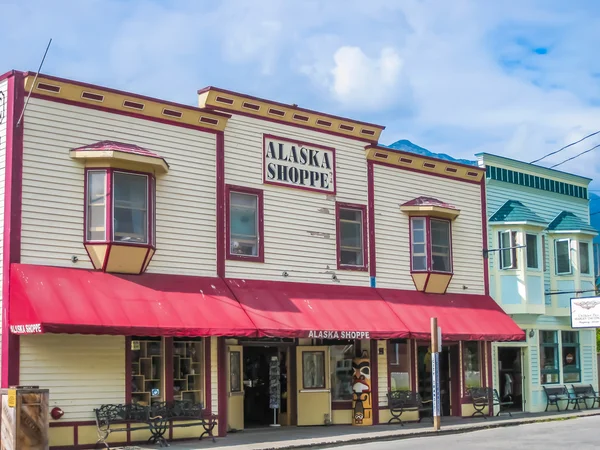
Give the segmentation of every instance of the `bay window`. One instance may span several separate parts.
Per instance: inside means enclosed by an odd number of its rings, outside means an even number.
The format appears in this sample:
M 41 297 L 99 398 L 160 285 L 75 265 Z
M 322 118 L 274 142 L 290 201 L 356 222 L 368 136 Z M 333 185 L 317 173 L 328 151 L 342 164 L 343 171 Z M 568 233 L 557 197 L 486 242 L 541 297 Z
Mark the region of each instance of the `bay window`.
M 563 383 L 577 383 L 581 381 L 581 371 L 579 345 L 579 333 L 576 331 L 561 331 L 562 343 L 562 353 L 563 375 Z
M 463 342 L 463 364 L 465 376 L 465 388 L 477 388 L 482 386 L 482 373 L 481 369 L 482 355 L 481 346 L 480 342 L 475 341 Z
M 540 354 L 541 376 L 541 384 L 554 384 L 559 383 L 559 369 L 558 346 L 558 335 L 557 331 L 540 331 Z
M 410 390 L 410 370 L 409 345 L 405 340 L 404 342 L 390 341 L 387 347 L 388 360 L 389 388 L 390 391 L 405 390 Z
M 580 273 L 585 274 L 591 274 L 590 268 L 589 245 L 587 242 L 579 242 L 579 263 Z
M 527 268 L 534 269 L 539 269 L 538 250 L 538 239 L 537 235 L 531 234 L 526 234 L 526 248 L 527 264 Z
M 572 273 L 571 263 L 570 246 L 570 239 L 560 239 L 554 241 L 555 247 L 556 273 L 559 275 Z
M 449 220 L 425 217 L 411 217 L 411 270 L 414 272 L 429 271 L 433 272 L 452 273 L 451 243 L 451 226 Z
M 227 208 L 226 212 L 227 216 L 228 230 L 227 237 L 228 259 L 232 259 L 247 260 L 261 262 L 264 260 L 263 251 L 263 198 L 262 191 L 254 189 L 229 186 L 227 188 Z
M 337 203 L 336 208 L 337 236 L 337 256 L 339 269 L 360 270 L 367 270 L 367 264 L 366 249 L 367 245 L 366 234 L 366 207 L 361 205 L 353 205 Z
M 517 255 L 516 251 L 517 241 L 517 233 L 514 231 L 502 231 L 498 233 L 498 241 L 500 249 L 499 252 L 499 257 L 500 269 L 517 269 Z

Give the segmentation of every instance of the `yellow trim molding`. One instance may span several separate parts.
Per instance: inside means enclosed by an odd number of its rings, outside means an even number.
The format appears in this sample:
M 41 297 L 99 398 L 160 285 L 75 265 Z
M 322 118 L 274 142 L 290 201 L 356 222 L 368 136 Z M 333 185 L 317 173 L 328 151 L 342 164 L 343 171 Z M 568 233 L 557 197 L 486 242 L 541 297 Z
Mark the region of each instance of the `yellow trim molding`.
M 438 175 L 459 180 L 464 180 L 472 182 L 481 182 L 486 170 L 475 166 L 469 166 L 451 162 L 440 159 L 425 157 L 412 153 L 406 152 L 375 146 L 370 146 L 365 149 L 367 160 L 383 163 L 388 165 L 411 170 Z
M 261 118 L 275 120 L 295 126 L 304 126 L 320 131 L 330 132 L 369 142 L 377 142 L 381 133 L 385 127 L 330 115 L 302 108 L 295 105 L 287 105 L 238 93 L 211 87 L 199 91 L 199 107 L 221 110 L 228 112 L 236 112 Z
M 71 103 L 99 107 L 160 120 L 164 122 L 204 128 L 223 132 L 227 124 L 228 116 L 192 107 L 159 100 L 97 86 L 93 86 L 73 81 L 41 75 L 37 78 L 35 87 L 33 86 L 34 74 L 27 74 L 24 81 L 26 93 L 31 93 Z
M 87 167 L 106 167 L 108 166 L 123 169 L 132 169 L 139 170 L 142 168 L 157 174 L 163 174 L 168 172 L 168 166 L 164 159 L 112 150 L 94 151 L 96 150 L 80 150 L 74 149 L 69 152 L 71 158 L 78 160 L 83 160 Z
M 439 206 L 425 205 L 414 205 L 410 206 L 400 206 L 401 211 L 411 216 L 415 215 L 424 216 L 438 217 L 453 220 L 457 218 L 460 214 L 460 211 L 456 209 L 443 207 Z

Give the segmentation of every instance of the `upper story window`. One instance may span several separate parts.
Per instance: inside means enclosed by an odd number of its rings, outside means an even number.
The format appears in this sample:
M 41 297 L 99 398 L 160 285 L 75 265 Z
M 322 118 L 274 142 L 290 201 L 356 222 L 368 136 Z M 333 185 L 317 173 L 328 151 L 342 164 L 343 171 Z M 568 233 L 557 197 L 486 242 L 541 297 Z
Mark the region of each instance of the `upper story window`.
M 424 217 L 411 217 L 411 257 L 412 271 L 427 271 L 452 273 L 451 247 L 451 225 L 449 220 Z
M 153 210 L 150 206 L 154 198 L 154 178 L 148 174 L 131 173 L 110 169 L 98 170 L 94 169 L 87 172 L 86 238 L 88 242 L 100 242 L 106 241 L 139 244 L 154 244 L 154 217 Z M 111 192 L 112 196 L 106 193 Z
M 260 262 L 264 261 L 263 248 L 263 195 L 262 191 L 248 188 L 229 186 L 227 188 L 227 214 L 228 234 L 227 232 L 228 259 L 236 259 L 254 261 Z
M 339 269 L 362 270 L 367 270 L 367 264 L 366 249 L 367 245 L 366 232 L 366 207 L 361 205 L 353 205 L 338 203 L 336 206 L 337 228 L 337 256 Z
M 590 259 L 589 242 L 579 242 L 579 263 L 580 273 L 585 274 L 591 274 Z
M 539 263 L 538 250 L 538 235 L 526 233 L 526 250 L 527 264 L 527 268 L 534 269 L 539 269 L 540 267 Z
M 517 242 L 517 233 L 514 231 L 502 231 L 498 233 L 498 241 L 500 249 L 499 251 L 500 269 L 517 269 L 517 254 L 516 250 Z
M 555 247 L 556 273 L 559 275 L 572 273 L 571 262 L 570 243 L 570 239 L 559 239 L 554 241 Z

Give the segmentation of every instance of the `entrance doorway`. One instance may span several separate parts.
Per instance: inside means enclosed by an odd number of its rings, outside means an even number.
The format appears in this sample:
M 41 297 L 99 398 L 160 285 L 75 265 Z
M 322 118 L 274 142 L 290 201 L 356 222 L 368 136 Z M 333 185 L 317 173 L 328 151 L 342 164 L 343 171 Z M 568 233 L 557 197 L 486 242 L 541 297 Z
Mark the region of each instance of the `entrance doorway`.
M 498 367 L 499 395 L 502 401 L 513 402 L 512 406 L 505 410 L 518 411 L 523 411 L 524 402 L 523 387 L 522 360 L 522 349 L 518 347 L 498 347 Z
M 448 346 L 444 345 L 439 356 L 440 360 L 440 411 L 442 416 L 460 415 L 460 411 L 459 378 L 459 367 L 458 363 L 459 355 L 457 344 Z M 426 345 L 420 345 L 417 347 L 418 369 L 418 392 L 424 401 L 431 400 L 432 396 L 431 359 L 430 347 Z

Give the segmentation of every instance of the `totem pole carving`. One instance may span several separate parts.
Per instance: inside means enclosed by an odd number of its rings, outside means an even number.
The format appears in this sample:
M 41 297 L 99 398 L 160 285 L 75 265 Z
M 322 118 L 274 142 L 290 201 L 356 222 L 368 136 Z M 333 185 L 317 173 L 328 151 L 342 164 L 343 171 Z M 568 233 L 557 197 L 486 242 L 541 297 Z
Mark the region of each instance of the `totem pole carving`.
M 352 382 L 353 396 L 353 413 L 352 424 L 361 426 L 373 424 L 372 409 L 371 375 L 370 366 L 370 360 L 365 349 L 361 356 L 353 359 L 352 365 L 353 369 L 353 378 Z

